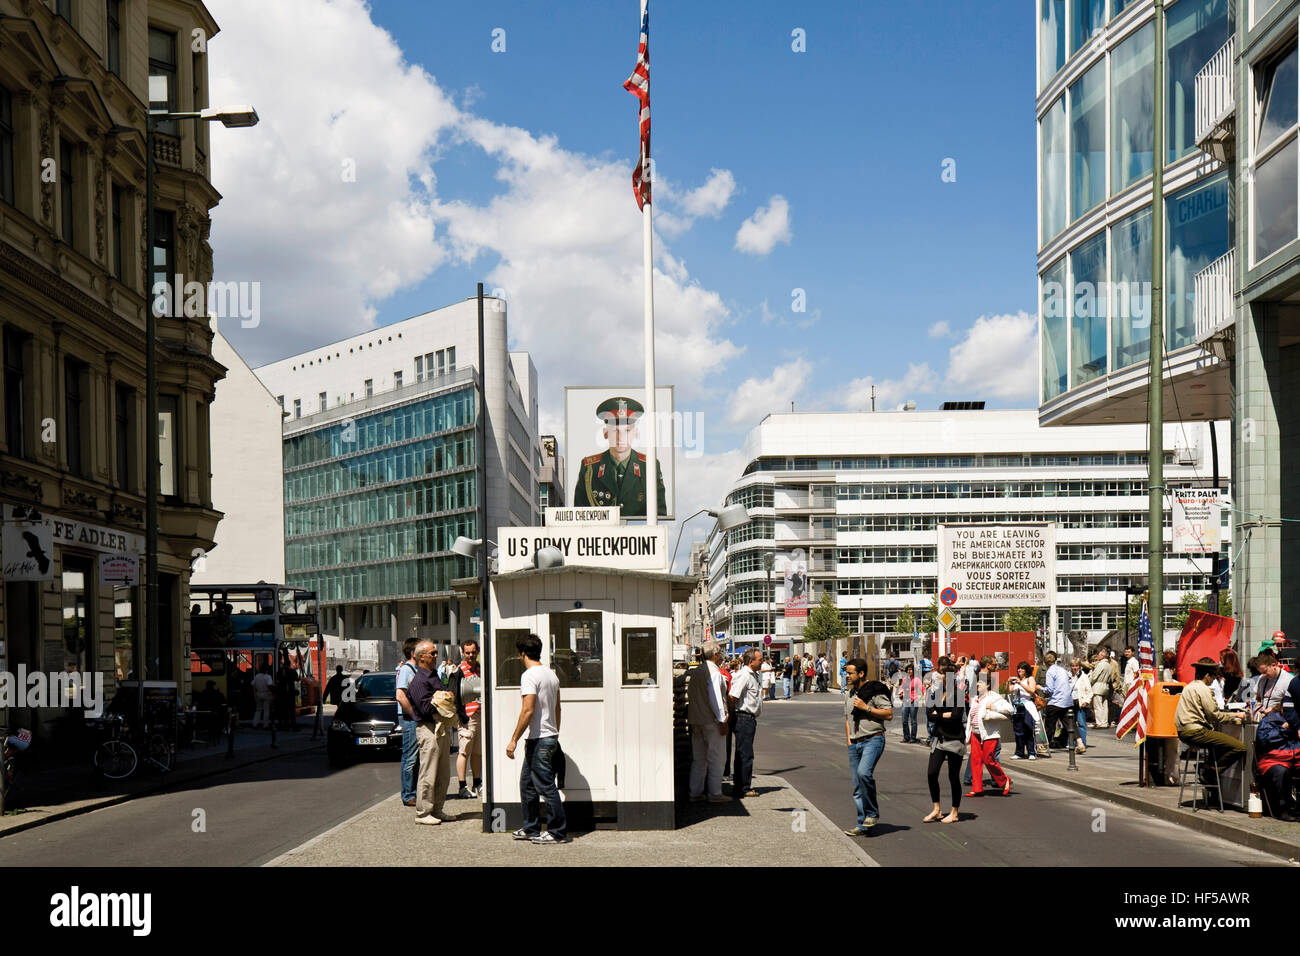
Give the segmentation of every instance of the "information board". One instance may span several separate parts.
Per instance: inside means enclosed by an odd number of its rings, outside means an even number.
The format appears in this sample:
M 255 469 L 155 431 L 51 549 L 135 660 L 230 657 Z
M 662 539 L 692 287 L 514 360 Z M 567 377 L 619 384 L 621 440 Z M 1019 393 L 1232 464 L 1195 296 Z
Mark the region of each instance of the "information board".
M 498 559 L 500 572 L 505 573 L 534 567 L 534 555 L 544 547 L 553 547 L 559 550 L 566 566 L 582 566 L 631 570 L 663 570 L 667 568 L 666 527 L 590 525 L 586 526 L 511 528 L 500 528 Z
M 941 589 L 950 587 L 957 593 L 952 608 L 958 611 L 981 608 L 1046 607 L 1051 606 L 1055 579 L 1055 524 L 1015 524 L 1011 525 L 940 525 L 939 530 L 939 583 Z
M 1217 553 L 1221 547 L 1220 541 L 1222 494 L 1218 489 L 1208 488 L 1179 489 L 1172 492 L 1172 553 L 1207 555 Z

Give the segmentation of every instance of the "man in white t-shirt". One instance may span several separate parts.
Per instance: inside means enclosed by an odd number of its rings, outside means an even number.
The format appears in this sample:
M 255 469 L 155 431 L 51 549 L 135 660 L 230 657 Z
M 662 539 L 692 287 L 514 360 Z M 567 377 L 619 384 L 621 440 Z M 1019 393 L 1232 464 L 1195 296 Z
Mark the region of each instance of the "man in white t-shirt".
M 529 840 L 541 846 L 568 842 L 566 816 L 556 783 L 557 768 L 563 759 L 558 738 L 561 717 L 558 678 L 552 669 L 540 663 L 542 642 L 536 634 L 530 634 L 515 643 L 524 668 L 520 681 L 522 708 L 517 724 L 506 749 L 507 758 L 514 759 L 518 740 L 526 734 L 524 759 L 521 771 L 520 786 L 524 825 L 512 834 L 516 840 Z M 546 833 L 541 832 L 539 800 L 546 800 L 549 819 Z

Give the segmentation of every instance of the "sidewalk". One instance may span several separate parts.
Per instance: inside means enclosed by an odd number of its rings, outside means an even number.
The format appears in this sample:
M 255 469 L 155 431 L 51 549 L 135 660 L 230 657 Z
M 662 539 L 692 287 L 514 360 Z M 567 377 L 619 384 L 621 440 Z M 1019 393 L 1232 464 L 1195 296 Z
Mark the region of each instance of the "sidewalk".
M 234 758 L 228 758 L 226 737 L 222 737 L 219 743 L 179 747 L 174 770 L 163 774 L 145 765 L 124 781 L 106 780 L 98 775 L 91 764 L 89 754 L 84 762 L 52 766 L 20 767 L 16 786 L 0 822 L 0 837 L 97 809 L 125 802 L 137 797 L 176 788 L 203 778 L 278 757 L 326 747 L 324 734 L 312 740 L 313 718 L 302 717 L 297 732 L 276 732 L 276 747 L 272 749 L 269 731 L 240 728 L 236 734 Z
M 675 830 L 649 831 L 600 830 L 571 834 L 572 841 L 564 846 L 544 847 L 513 840 L 508 832 L 483 833 L 480 802 L 448 800 L 443 809 L 457 820 L 434 827 L 416 825 L 412 808 L 402 807 L 396 794 L 265 865 L 272 866 L 393 866 L 434 853 L 441 866 L 563 866 L 846 867 L 879 865 L 851 838 L 846 836 L 782 777 L 756 775 L 753 785 L 760 795 L 737 804 L 691 803 L 681 814 L 682 825 Z
M 1116 741 L 1114 727 L 1107 730 L 1089 729 L 1086 754 L 1076 755 L 1076 771 L 1069 770 L 1069 755 L 1064 751 L 1053 751 L 1051 757 L 1033 760 L 1011 760 L 1015 741 L 1008 734 L 1002 745 L 1002 766 L 1015 783 L 1016 776 L 1033 776 L 1155 817 L 1292 860 L 1300 860 L 1300 824 L 1291 824 L 1265 817 L 1253 820 L 1248 814 L 1225 806 L 1222 814 L 1216 809 L 1191 810 L 1191 787 L 1184 792 L 1185 799 L 1180 806 L 1178 786 L 1142 787 L 1138 785 L 1138 750 L 1130 733 L 1123 741 Z M 924 749 L 923 744 L 901 745 L 901 719 L 890 720 L 888 730 L 891 736 L 899 738 L 900 745 Z M 924 715 L 919 715 L 918 728 L 923 743 L 926 731 Z

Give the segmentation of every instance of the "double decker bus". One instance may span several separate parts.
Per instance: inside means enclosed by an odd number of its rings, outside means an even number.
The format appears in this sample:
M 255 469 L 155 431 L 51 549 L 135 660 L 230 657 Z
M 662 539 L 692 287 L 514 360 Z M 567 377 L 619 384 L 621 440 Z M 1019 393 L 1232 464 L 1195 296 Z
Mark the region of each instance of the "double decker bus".
M 252 678 L 265 663 L 277 677 L 285 667 L 295 671 L 298 679 L 295 714 L 315 713 L 320 702 L 325 651 L 315 592 L 290 586 L 260 583 L 254 584 L 191 584 L 189 592 L 191 640 L 190 668 L 192 692 L 197 695 L 212 680 L 230 705 L 237 708 L 241 721 L 253 718 Z

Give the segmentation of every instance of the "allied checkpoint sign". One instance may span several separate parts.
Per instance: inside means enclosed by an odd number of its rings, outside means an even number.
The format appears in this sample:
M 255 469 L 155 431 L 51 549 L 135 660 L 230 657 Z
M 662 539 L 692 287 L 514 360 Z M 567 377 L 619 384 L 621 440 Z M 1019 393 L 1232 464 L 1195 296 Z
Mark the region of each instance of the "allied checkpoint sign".
M 1055 524 L 985 525 L 939 525 L 939 588 L 951 588 L 957 593 L 952 608 L 958 611 L 984 608 L 1051 607 L 1055 584 Z
M 569 525 L 563 526 L 501 528 L 498 540 L 498 567 L 502 574 L 534 567 L 534 555 L 543 548 L 553 547 L 559 550 L 566 566 L 600 567 L 605 569 L 665 571 L 667 567 L 666 526 Z

